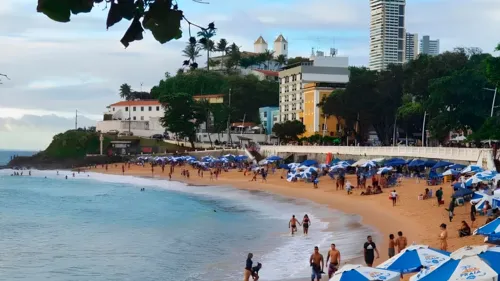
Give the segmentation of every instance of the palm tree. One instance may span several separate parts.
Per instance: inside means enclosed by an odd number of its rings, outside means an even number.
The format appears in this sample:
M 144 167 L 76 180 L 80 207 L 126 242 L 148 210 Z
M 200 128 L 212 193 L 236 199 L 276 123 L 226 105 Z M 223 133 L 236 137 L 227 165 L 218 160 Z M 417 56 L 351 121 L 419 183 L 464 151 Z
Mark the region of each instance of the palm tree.
M 264 53 L 265 61 L 268 63 L 266 63 L 268 71 L 270 69 L 270 65 L 274 58 L 274 51 L 270 50 L 266 50 Z
M 216 50 L 222 53 L 222 55 L 227 55 L 228 50 L 228 43 L 226 39 L 222 38 L 217 44 Z
M 281 67 L 285 65 L 287 61 L 287 60 L 286 56 L 281 54 L 280 56 L 279 54 L 279 56 L 275 58 L 275 60 L 279 65 Z
M 209 66 L 210 52 L 213 51 L 215 43 L 210 39 L 216 35 L 216 33 L 215 29 L 205 29 L 203 30 L 198 32 L 197 35 L 202 38 L 199 41 L 200 45 L 202 45 L 202 48 L 207 51 L 207 70 L 209 70 Z
M 120 88 L 119 93 L 120 91 L 120 97 L 128 101 L 132 99 L 133 97 L 132 90 L 131 86 L 125 83 L 121 85 Z
M 203 111 L 203 114 L 201 114 L 204 118 L 205 125 L 206 129 L 206 133 L 208 134 L 210 145 L 212 146 L 211 134 L 212 132 L 211 128 L 212 128 L 211 120 L 212 116 L 212 106 L 209 102 L 208 100 L 202 100 L 198 102 L 200 107 Z
M 249 57 L 244 57 L 242 58 L 241 58 L 239 62 L 239 66 L 245 69 L 246 69 L 252 66 L 252 63 Z
M 184 74 L 184 69 L 183 68 L 179 68 L 177 71 L 176 75 L 180 75 Z
M 197 58 L 201 56 L 200 52 L 201 48 L 197 45 L 196 45 L 189 43 L 188 43 L 182 52 L 183 56 L 187 58 L 193 62 L 195 62 Z

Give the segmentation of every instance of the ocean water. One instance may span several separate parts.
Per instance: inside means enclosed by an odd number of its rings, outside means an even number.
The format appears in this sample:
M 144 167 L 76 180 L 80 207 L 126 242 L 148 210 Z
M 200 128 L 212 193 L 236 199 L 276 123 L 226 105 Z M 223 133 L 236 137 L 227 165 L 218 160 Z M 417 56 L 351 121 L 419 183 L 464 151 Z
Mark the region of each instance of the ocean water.
M 36 153 L 37 152 L 31 151 L 11 150 L 1 150 L 0 148 L 0 165 L 5 165 L 10 161 L 12 156 L 16 155 L 21 156 L 30 156 Z
M 344 261 L 361 256 L 362 243 L 367 234 L 373 234 L 372 230 L 360 225 L 359 218 L 332 211 L 322 206 L 305 201 L 288 199 L 261 192 L 248 192 L 225 187 L 198 187 L 156 179 L 86 173 L 77 174 L 73 178 L 70 172 L 60 171 L 32 171 L 32 176 L 11 176 L 12 170 L 0 170 L 0 280 L 51 280 L 55 281 L 104 280 L 179 280 L 183 281 L 206 280 L 232 281 L 241 279 L 247 253 L 254 252 L 254 262 L 262 262 L 261 280 L 284 280 L 309 276 L 310 270 L 308 260 L 314 246 L 318 245 L 325 255 L 330 243 L 336 243 L 342 253 Z M 292 237 L 288 232 L 288 221 L 292 213 L 301 218 L 306 212 L 312 220 L 309 236 L 296 235 Z M 145 188 L 145 192 L 140 191 L 141 186 Z

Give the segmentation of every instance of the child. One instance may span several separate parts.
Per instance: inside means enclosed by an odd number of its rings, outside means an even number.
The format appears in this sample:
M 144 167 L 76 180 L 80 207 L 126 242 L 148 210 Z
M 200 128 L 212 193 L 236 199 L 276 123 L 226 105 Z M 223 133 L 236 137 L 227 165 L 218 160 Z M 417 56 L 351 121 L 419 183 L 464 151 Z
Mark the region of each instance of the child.
M 394 238 L 395 238 L 393 234 L 390 234 L 389 237 L 389 241 L 388 254 L 389 258 L 392 258 L 395 254 L 395 243 Z
M 261 268 L 262 268 L 262 264 L 261 263 L 257 263 L 257 266 L 253 267 L 252 270 L 252 276 L 254 281 L 258 281 L 259 277 L 258 273 Z

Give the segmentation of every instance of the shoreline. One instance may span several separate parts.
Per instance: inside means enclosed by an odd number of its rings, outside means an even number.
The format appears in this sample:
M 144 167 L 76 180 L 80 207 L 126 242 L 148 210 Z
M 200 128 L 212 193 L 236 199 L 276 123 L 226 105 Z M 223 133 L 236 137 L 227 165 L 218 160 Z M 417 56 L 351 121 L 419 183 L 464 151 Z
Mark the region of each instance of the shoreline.
M 376 259 L 374 264 L 377 265 L 388 259 L 387 249 L 389 233 L 397 236 L 397 231 L 402 231 L 408 240 L 408 244 L 412 243 L 429 245 L 430 247 L 439 248 L 439 242 L 437 238 L 439 233 L 439 226 L 442 222 L 447 224 L 449 233 L 448 250 L 452 251 L 466 245 L 483 244 L 483 236 L 472 236 L 459 238 L 457 231 L 462 220 L 470 224 L 469 211 L 470 205 L 460 206 L 455 209 L 455 219 L 449 224 L 447 213 L 444 208 L 448 203 L 453 190 L 448 182 L 442 185 L 444 193 L 445 205 L 438 208 L 435 198 L 427 200 L 417 200 L 418 196 L 428 187 L 436 191 L 440 186 L 427 186 L 424 180 L 417 183 L 415 179 L 403 179 L 402 185 L 394 188 L 384 189 L 382 194 L 365 196 L 360 196 L 361 189 L 355 189 L 353 194 L 349 195 L 343 190 L 335 191 L 335 182 L 327 177 L 320 178 L 319 188 L 314 190 L 311 184 L 301 182 L 291 183 L 279 178 L 283 170 L 276 170 L 275 174 L 269 174 L 267 181 L 263 184 L 259 178 L 257 182 L 250 182 L 251 177 L 235 170 L 225 172 L 216 180 L 210 180 L 207 171 L 204 178 L 197 177 L 197 171 L 189 167 L 191 177 L 188 179 L 180 175 L 181 169 L 187 167 L 177 167 L 172 175 L 172 180 L 182 182 L 189 185 L 204 186 L 211 186 L 215 185 L 252 191 L 253 190 L 263 191 L 286 197 L 308 200 L 325 206 L 335 211 L 339 211 L 348 215 L 357 215 L 361 217 L 361 223 L 372 228 L 383 237 L 376 237 L 377 247 L 380 253 L 380 259 Z M 130 170 L 126 164 L 125 169 L 125 175 L 151 178 L 151 168 L 131 165 Z M 88 171 L 109 174 L 122 175 L 121 166 L 108 165 L 108 171 L 100 167 L 91 169 Z M 392 189 L 396 190 L 401 198 L 394 208 L 387 196 Z M 168 165 L 163 174 L 159 168 L 155 168 L 154 178 L 168 179 Z M 474 228 L 485 223 L 486 217 L 478 216 Z M 347 180 L 356 183 L 354 175 L 348 175 Z M 359 241 L 360 251 L 362 250 L 363 241 Z M 367 185 L 372 182 L 368 181 Z

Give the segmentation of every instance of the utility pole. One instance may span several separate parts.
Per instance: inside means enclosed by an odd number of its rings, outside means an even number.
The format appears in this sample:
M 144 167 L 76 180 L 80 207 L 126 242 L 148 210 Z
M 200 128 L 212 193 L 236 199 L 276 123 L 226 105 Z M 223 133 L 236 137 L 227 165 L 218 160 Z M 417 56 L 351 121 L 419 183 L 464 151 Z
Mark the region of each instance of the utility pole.
M 76 110 L 75 113 L 75 130 L 79 129 L 78 128 L 78 124 L 77 126 L 78 120 L 78 110 Z
M 128 110 L 129 116 L 128 120 L 129 128 L 128 132 L 129 130 L 129 136 L 131 132 L 131 107 L 129 103 Z
M 427 113 L 425 110 L 424 115 L 422 129 L 422 137 L 421 135 L 422 147 L 426 146 L 425 145 L 425 131 L 426 117 Z
M 324 117 L 323 132 L 322 136 L 324 139 L 325 135 L 325 134 L 327 130 L 327 122 L 326 124 L 327 120 L 327 116 L 325 113 Z
M 242 120 L 242 129 L 240 134 L 242 137 L 243 133 L 243 132 L 245 128 L 244 126 L 245 124 L 246 113 L 244 113 L 244 116 Z
M 393 132 L 393 146 L 396 146 L 396 139 L 397 123 L 397 115 L 395 115 L 395 118 Z M 399 132 L 398 134 L 398 140 L 399 138 Z
M 484 90 L 493 91 L 494 93 L 492 103 L 490 117 L 493 117 L 495 105 L 497 92 L 498 88 L 498 85 L 496 85 L 495 89 L 484 88 Z
M 228 116 L 227 125 L 228 137 L 228 141 L 231 145 L 232 144 L 231 133 L 230 127 L 231 109 L 231 88 L 229 88 L 228 107 Z

